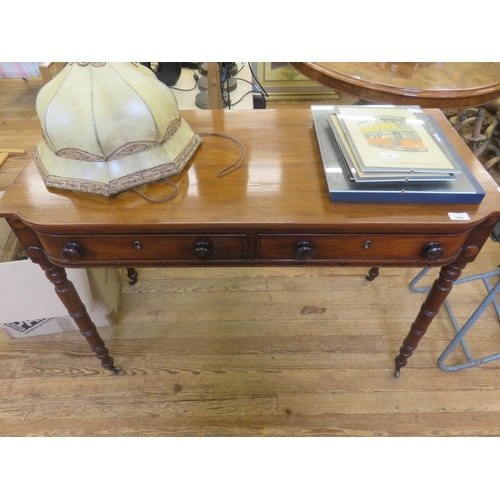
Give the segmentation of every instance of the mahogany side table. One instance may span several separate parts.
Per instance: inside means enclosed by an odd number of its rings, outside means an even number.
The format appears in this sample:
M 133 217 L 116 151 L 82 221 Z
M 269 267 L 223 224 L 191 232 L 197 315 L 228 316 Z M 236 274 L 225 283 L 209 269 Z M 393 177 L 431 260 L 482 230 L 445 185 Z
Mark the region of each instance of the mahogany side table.
M 500 215 L 500 195 L 496 184 L 438 110 L 429 110 L 487 194 L 479 205 L 388 203 L 338 203 L 329 201 L 311 110 L 279 110 L 183 111 L 187 122 L 198 132 L 219 132 L 232 135 L 245 145 L 247 153 L 244 165 L 229 176 L 217 178 L 218 170 L 232 162 L 238 153 L 236 145 L 224 143 L 217 137 L 207 136 L 188 166 L 175 180 L 179 187 L 179 196 L 164 204 L 150 204 L 131 191 L 108 198 L 102 196 L 45 188 L 33 162 L 29 163 L 0 200 L 0 216 L 5 217 L 32 260 L 40 265 L 103 367 L 116 371 L 114 362 L 73 286 L 66 276 L 65 268 L 76 267 L 245 266 L 313 266 L 442 267 L 440 274 L 417 315 L 395 361 L 397 375 L 414 351 L 465 266 L 476 258 Z M 143 189 L 149 197 L 163 198 L 165 185 L 150 184 Z M 451 220 L 449 212 L 466 212 L 471 220 Z
M 500 97 L 500 63 L 444 62 L 374 62 L 344 63 L 328 62 L 292 62 L 292 66 L 305 76 L 335 90 L 345 92 L 368 102 L 401 105 L 418 105 L 424 108 L 455 109 L 479 107 Z

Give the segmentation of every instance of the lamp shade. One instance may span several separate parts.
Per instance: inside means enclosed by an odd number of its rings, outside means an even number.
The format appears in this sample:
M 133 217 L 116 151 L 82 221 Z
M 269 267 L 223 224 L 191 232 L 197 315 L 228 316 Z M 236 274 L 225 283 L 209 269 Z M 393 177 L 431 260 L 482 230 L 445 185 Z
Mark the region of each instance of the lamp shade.
M 42 126 L 42 138 L 34 153 L 35 163 L 46 186 L 105 195 L 109 196 L 140 185 L 168 177 L 181 172 L 200 144 L 201 138 L 180 115 L 176 99 L 168 87 L 159 81 L 150 69 L 131 63 L 69 63 L 58 75 L 41 89 L 36 100 L 36 110 Z

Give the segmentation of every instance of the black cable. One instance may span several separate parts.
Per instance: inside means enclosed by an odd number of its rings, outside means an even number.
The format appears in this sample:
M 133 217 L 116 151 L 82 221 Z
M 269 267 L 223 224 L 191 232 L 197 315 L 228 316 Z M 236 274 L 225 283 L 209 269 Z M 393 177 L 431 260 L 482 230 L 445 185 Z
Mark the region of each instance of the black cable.
M 262 86 L 259 81 L 256 77 L 252 69 L 251 64 L 249 64 L 249 68 L 252 75 L 256 83 L 256 87 L 257 85 L 261 90 L 265 97 L 268 97 L 268 95 L 264 88 Z
M 225 104 L 234 106 L 238 104 L 248 95 L 253 93 L 257 93 L 261 94 L 264 98 L 269 95 L 264 90 L 264 94 L 259 88 L 259 87 L 252 82 L 243 78 L 237 76 L 236 80 L 244 81 L 244 82 L 249 84 L 254 88 L 257 90 L 251 90 L 242 95 L 238 101 L 234 102 L 229 102 L 224 98 L 224 94 L 222 92 L 222 99 Z
M 230 79 L 230 71 L 231 63 L 226 63 L 226 83 L 228 99 L 229 100 L 228 105 L 229 111 L 231 108 L 231 104 L 230 87 L 229 83 Z
M 268 97 L 268 96 L 267 92 L 263 93 L 261 90 L 261 86 L 260 88 L 252 82 L 243 78 L 239 77 L 235 79 L 246 82 L 256 89 L 255 92 L 257 92 L 263 95 Z
M 244 81 L 244 82 L 248 83 L 254 87 L 257 88 L 257 86 L 252 82 L 243 78 L 239 77 L 235 78 L 238 80 Z M 258 90 L 259 92 L 261 91 L 259 90 Z
M 230 110 L 230 104 L 231 106 L 230 99 L 230 95 L 228 92 L 227 94 L 229 101 L 225 99 L 224 94 L 224 89 L 222 88 L 221 94 L 221 98 L 223 102 L 228 106 Z M 239 102 L 242 100 L 240 99 L 238 102 Z
M 193 69 L 193 77 L 196 83 L 195 84 L 193 88 L 187 89 L 183 89 L 175 87 L 168 87 L 171 89 L 181 91 L 185 91 L 187 92 L 195 90 L 198 84 L 199 77 Z
M 252 82 L 243 78 L 237 77 L 236 80 L 240 80 L 251 85 L 255 90 L 250 91 L 246 93 L 235 103 L 233 104 L 238 104 L 242 99 L 250 93 L 257 93 L 261 95 L 265 103 L 266 97 L 267 95 L 268 97 L 267 91 L 265 94 Z
M 247 92 L 239 99 L 239 100 L 233 103 L 230 103 L 234 106 L 241 102 L 248 94 L 257 93 L 257 92 L 252 90 Z M 224 98 L 224 102 L 226 102 L 227 104 L 227 102 Z M 258 93 L 260 93 L 259 91 Z
M 255 90 L 251 90 L 242 95 L 238 101 L 232 103 L 229 88 L 229 78 L 226 77 L 227 87 L 227 92 L 228 100 L 224 96 L 224 87 L 222 84 L 221 92 L 221 96 L 223 103 L 227 105 L 230 110 L 232 106 L 239 104 L 247 95 L 254 93 L 258 93 L 262 95 L 265 101 L 265 97 L 269 97 L 267 93 L 255 76 L 249 63 L 249 68 L 257 84 L 255 83 L 240 77 L 237 77 L 236 80 L 240 80 L 245 82 L 252 86 Z M 243 65 L 236 74 L 243 69 Z
M 245 65 L 246 64 L 242 64 L 240 68 L 238 69 L 234 75 L 235 76 L 242 71 Z

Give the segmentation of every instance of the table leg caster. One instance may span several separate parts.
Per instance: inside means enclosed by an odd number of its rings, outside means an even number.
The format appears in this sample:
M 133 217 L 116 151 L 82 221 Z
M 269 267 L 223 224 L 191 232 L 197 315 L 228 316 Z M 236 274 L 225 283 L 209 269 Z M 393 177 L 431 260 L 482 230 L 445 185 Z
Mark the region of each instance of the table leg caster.
M 129 279 L 129 284 L 132 285 L 136 284 L 138 279 L 138 273 L 136 269 L 134 268 L 127 268 L 127 276 Z
M 394 376 L 395 378 L 399 378 L 400 374 L 400 368 L 398 367 L 395 368 Z
M 379 274 L 379 268 L 377 267 L 373 267 L 367 272 L 369 273 L 365 276 L 366 280 L 371 281 L 373 281 Z

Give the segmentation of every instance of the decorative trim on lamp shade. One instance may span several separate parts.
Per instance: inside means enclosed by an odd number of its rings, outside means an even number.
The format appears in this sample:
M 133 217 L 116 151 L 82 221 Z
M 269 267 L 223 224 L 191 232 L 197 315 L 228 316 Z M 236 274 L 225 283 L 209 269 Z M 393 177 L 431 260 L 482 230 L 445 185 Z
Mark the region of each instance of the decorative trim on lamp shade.
M 42 126 L 42 139 L 34 152 L 34 159 L 43 181 L 49 187 L 93 193 L 109 196 L 154 181 L 180 173 L 189 161 L 201 143 L 201 138 L 187 123 L 180 114 L 176 100 L 170 89 L 158 80 L 153 72 L 143 66 L 130 63 L 69 63 L 58 75 L 41 89 L 36 99 L 36 110 Z

